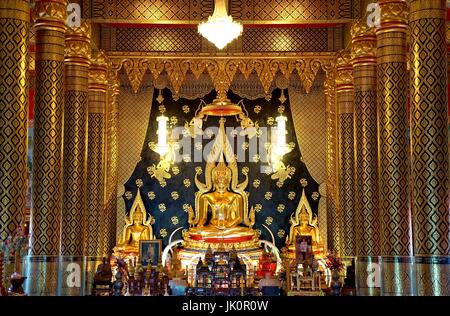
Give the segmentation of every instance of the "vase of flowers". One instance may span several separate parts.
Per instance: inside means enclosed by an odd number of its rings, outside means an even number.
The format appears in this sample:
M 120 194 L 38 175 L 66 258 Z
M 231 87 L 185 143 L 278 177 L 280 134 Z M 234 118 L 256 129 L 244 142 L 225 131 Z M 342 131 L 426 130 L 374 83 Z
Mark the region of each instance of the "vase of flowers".
M 4 263 L 9 265 L 11 257 L 14 257 L 14 272 L 10 278 L 11 286 L 8 290 L 8 294 L 13 295 L 24 295 L 22 285 L 26 278 L 22 276 L 21 271 L 21 265 L 23 256 L 26 255 L 29 248 L 28 245 L 29 236 L 25 234 L 21 226 L 19 226 L 17 231 L 14 237 L 10 236 L 4 241 L 0 241 L 0 252 L 2 252 L 4 257 Z M 7 276 L 3 275 L 2 278 L 4 283 Z
M 326 263 L 327 267 L 331 270 L 332 278 L 330 285 L 331 289 L 331 294 L 334 296 L 340 296 L 341 294 L 341 290 L 342 284 L 340 280 L 340 271 L 344 269 L 344 265 L 342 262 L 341 258 L 336 257 L 334 254 L 330 253 L 326 258 Z

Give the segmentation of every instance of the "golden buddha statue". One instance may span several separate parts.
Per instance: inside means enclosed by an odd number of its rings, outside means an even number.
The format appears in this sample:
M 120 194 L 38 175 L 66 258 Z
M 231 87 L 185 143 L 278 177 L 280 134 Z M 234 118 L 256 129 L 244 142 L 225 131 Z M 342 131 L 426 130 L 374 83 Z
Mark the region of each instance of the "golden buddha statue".
M 234 240 L 237 242 L 244 240 L 250 240 L 255 236 L 255 232 L 252 228 L 255 222 L 255 212 L 252 208 L 249 212 L 248 207 L 248 197 L 244 190 L 248 183 L 248 175 L 244 173 L 245 179 L 242 183 L 238 183 L 238 173 L 237 164 L 230 148 L 224 132 L 224 121 L 221 119 L 219 132 L 217 139 L 222 141 L 215 142 L 210 154 L 206 168 L 205 175 L 206 183 L 201 183 L 197 176 L 201 173 L 197 172 L 195 179 L 196 186 L 200 190 L 196 192 L 195 201 L 195 212 L 191 207 L 189 210 L 189 223 L 191 227 L 188 232 L 191 238 L 198 240 L 212 241 L 210 239 Z M 212 156 L 219 159 L 215 160 L 211 159 Z M 207 213 L 212 213 L 209 217 Z M 214 162 L 218 160 L 217 164 Z M 242 224 L 246 226 L 239 226 Z M 228 165 L 225 161 L 226 158 Z
M 126 224 L 124 228 L 122 239 L 119 243 L 114 249 L 115 254 L 118 252 L 126 255 L 132 254 L 139 255 L 139 242 L 142 240 L 151 240 L 155 239 L 153 234 L 153 230 L 151 225 L 152 217 L 147 215 L 142 199 L 139 187 L 138 192 L 130 212 L 129 216 L 127 216 L 125 220 Z
M 312 247 L 314 253 L 321 252 L 323 248 L 320 243 L 319 229 L 317 225 L 318 220 L 316 215 L 313 218 L 313 213 L 307 200 L 306 195 L 303 188 L 303 193 L 296 211 L 291 217 L 290 221 L 291 225 L 289 234 L 286 239 L 286 244 L 289 250 L 291 251 L 295 250 L 295 243 L 297 237 L 310 237 L 312 241 Z

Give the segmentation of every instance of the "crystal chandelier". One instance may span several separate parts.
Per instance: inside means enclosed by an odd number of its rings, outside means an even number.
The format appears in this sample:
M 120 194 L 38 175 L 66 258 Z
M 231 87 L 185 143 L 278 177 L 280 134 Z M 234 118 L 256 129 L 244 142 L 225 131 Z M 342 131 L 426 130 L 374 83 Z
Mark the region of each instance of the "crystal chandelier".
M 213 15 L 209 17 L 207 21 L 203 22 L 198 25 L 198 32 L 204 37 L 214 44 L 218 49 L 222 49 L 228 44 L 235 39 L 240 36 L 243 30 L 243 25 L 233 20 L 232 16 L 228 14 L 227 10 L 227 6 L 224 0 L 215 0 L 215 5 Z

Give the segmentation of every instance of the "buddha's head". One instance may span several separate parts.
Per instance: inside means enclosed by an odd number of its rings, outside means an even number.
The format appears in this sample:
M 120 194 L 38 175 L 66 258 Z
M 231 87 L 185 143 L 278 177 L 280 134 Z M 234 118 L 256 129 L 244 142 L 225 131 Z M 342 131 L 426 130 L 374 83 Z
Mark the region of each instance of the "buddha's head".
M 220 192 L 225 192 L 229 188 L 231 180 L 232 173 L 230 168 L 228 168 L 224 162 L 219 162 L 217 166 L 213 168 L 212 173 L 212 178 L 213 184 L 215 189 Z
M 299 216 L 300 221 L 300 225 L 301 225 L 305 226 L 309 224 L 309 215 L 305 208 L 303 208 Z
M 143 215 L 142 211 L 138 205 L 137 208 L 134 213 L 133 218 L 133 222 L 136 223 L 142 224 L 143 223 L 143 219 L 144 213 Z

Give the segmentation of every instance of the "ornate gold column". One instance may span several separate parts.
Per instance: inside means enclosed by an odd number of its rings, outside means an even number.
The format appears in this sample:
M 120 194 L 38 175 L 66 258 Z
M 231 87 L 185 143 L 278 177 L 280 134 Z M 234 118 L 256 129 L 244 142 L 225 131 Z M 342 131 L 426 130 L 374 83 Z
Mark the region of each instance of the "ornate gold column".
M 118 161 L 118 101 L 117 97 L 120 90 L 120 85 L 118 77 L 111 72 L 109 77 L 108 94 L 107 128 L 106 149 L 106 155 L 107 159 L 106 166 L 106 199 L 104 215 L 103 242 L 102 241 L 103 249 L 102 254 L 109 257 L 112 254 L 114 246 L 116 245 L 116 226 L 117 204 Z
M 381 247 L 382 295 L 414 295 L 414 278 L 411 236 L 411 218 L 409 208 L 409 159 L 407 135 L 408 131 L 407 102 L 408 84 L 407 75 L 407 49 L 406 34 L 408 29 L 407 22 L 408 8 L 405 0 L 378 0 L 382 12 L 381 25 L 376 31 L 377 37 L 377 61 L 379 125 L 379 194 L 379 200 L 381 227 Z
M 97 266 L 102 260 L 102 243 L 104 196 L 104 148 L 105 144 L 104 137 L 105 126 L 106 96 L 108 82 L 107 79 L 107 57 L 103 51 L 92 52 L 91 64 L 89 71 L 88 115 L 88 148 L 87 177 L 88 181 L 87 204 L 87 213 L 85 217 L 85 244 L 84 242 L 86 261 L 86 294 L 90 294 L 93 279 L 93 275 Z
M 340 222 L 340 231 L 341 255 L 344 257 L 351 257 L 355 256 L 355 231 L 354 222 L 355 218 L 354 207 L 354 197 L 355 193 L 354 176 L 354 92 L 354 87 L 351 61 L 351 57 L 349 53 L 345 51 L 340 51 L 337 56 L 336 65 L 336 98 L 338 114 L 338 142 L 339 150 L 338 159 L 339 208 L 337 214 L 338 218 L 335 222 Z
M 27 288 L 26 292 L 30 295 L 55 295 L 57 287 L 58 265 L 60 246 L 61 213 L 62 197 L 62 165 L 64 86 L 64 58 L 66 7 L 68 3 L 64 0 L 37 0 L 35 8 L 36 14 L 35 28 L 36 32 L 36 50 L 35 71 L 36 75 L 34 139 L 33 162 L 33 190 L 32 194 L 33 206 L 32 215 L 31 238 L 32 253 L 27 266 Z
M 86 176 L 87 150 L 88 97 L 88 76 L 91 50 L 90 45 L 91 27 L 88 22 L 83 21 L 80 27 L 68 28 L 66 35 L 65 78 L 66 83 L 64 121 L 63 195 L 61 239 L 61 250 L 59 295 L 83 295 L 81 284 L 77 286 L 77 282 L 66 282 L 75 269 L 80 268 L 83 272 L 83 235 L 84 215 L 86 211 L 86 198 L 87 180 Z M 74 263 L 78 265 L 75 268 Z
M 327 192 L 327 239 L 328 243 L 327 248 L 337 255 L 341 255 L 340 234 L 340 223 L 338 210 L 337 177 L 337 126 L 336 96 L 335 81 L 335 73 L 333 69 L 328 69 L 326 75 L 324 92 L 326 97 L 326 126 L 327 132 L 326 136 L 327 140 L 327 156 L 326 160 L 327 176 L 326 188 Z
M 374 29 L 369 29 L 365 19 L 355 21 L 351 30 L 352 38 L 352 58 L 355 89 L 355 191 L 355 211 L 356 255 L 356 284 L 359 295 L 379 295 L 378 275 L 376 275 L 377 268 L 378 258 L 380 251 L 380 229 L 378 191 L 378 154 L 377 111 L 377 80 L 376 37 Z M 373 279 L 373 282 L 367 282 L 368 278 Z
M 412 175 L 413 201 L 414 250 L 416 262 L 417 295 L 450 295 L 450 251 L 449 194 L 448 136 L 447 61 L 446 32 L 446 0 L 410 0 L 411 61 L 411 137 L 412 159 L 411 165 Z
M 5 240 L 9 235 L 13 235 L 24 218 L 25 202 L 25 197 L 27 186 L 27 137 L 28 103 L 28 62 L 27 58 L 29 25 L 30 25 L 29 0 L 5 0 L 0 2 L 0 37 L 2 41 L 0 52 L 2 59 L 0 66 L 0 184 L 0 240 Z

